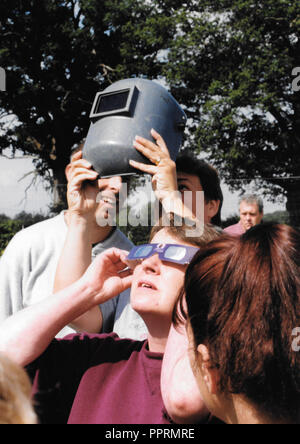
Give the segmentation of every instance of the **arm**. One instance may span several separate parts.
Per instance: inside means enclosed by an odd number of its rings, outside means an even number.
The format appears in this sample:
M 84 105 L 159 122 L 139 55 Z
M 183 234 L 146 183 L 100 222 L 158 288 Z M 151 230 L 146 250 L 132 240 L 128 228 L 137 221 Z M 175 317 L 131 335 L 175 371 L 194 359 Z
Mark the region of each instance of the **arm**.
M 91 228 L 94 222 L 94 215 L 96 203 L 97 188 L 94 194 L 88 195 L 85 191 L 83 185 L 84 181 L 89 180 L 91 181 L 97 179 L 97 173 L 91 170 L 91 164 L 82 158 L 82 153 L 80 152 L 74 156 L 72 161 L 68 168 L 68 208 L 67 216 L 68 232 L 62 253 L 57 268 L 54 285 L 54 292 L 60 291 L 78 280 L 85 272 L 91 263 L 92 251 L 92 241 L 90 237 Z M 71 320 L 70 324 L 76 331 L 86 331 L 92 333 L 100 333 L 102 326 L 102 315 L 99 307 L 95 306 L 78 318 Z
M 76 215 L 72 215 L 69 219 L 69 224 L 67 236 L 57 268 L 54 285 L 54 293 L 62 290 L 78 280 L 85 272 L 91 263 L 92 250 L 92 246 L 89 239 L 88 230 L 88 226 L 84 220 L 76 217 Z M 77 331 L 86 331 L 90 333 L 99 333 L 102 328 L 102 316 L 100 307 L 96 306 L 72 321 L 68 324 Z
M 176 330 L 172 324 L 163 360 L 161 379 L 161 388 L 163 400 L 168 413 L 175 423 L 182 424 L 192 424 L 204 422 L 210 414 L 203 401 L 197 384 L 190 365 L 188 353 L 188 341 L 184 326 L 177 327 Z
M 0 351 L 4 352 L 19 365 L 24 366 L 30 363 L 42 354 L 58 332 L 75 318 L 80 316 L 87 311 L 117 295 L 131 286 L 132 277 L 130 272 L 118 274 L 126 265 L 124 260 L 127 255 L 125 251 L 112 248 L 99 255 L 80 280 L 50 298 L 46 298 L 41 302 L 31 306 L 7 319 L 0 327 Z

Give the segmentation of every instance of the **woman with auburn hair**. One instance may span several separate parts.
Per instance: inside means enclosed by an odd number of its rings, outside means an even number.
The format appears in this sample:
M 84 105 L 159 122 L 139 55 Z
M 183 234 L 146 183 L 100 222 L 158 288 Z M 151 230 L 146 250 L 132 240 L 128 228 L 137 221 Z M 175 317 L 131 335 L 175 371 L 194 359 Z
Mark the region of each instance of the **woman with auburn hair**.
M 252 228 L 240 238 L 221 237 L 199 251 L 187 269 L 185 280 L 185 295 L 181 299 L 181 312 L 188 321 L 187 326 L 190 363 L 199 389 L 205 403 L 212 414 L 229 424 L 300 423 L 300 354 L 293 346 L 294 338 L 293 333 L 300 323 L 300 233 L 294 229 L 286 225 L 265 224 Z M 179 350 L 178 344 L 179 332 L 174 329 L 168 341 L 176 341 L 177 348 L 168 343 L 164 361 L 164 373 L 169 372 L 169 387 L 163 387 L 163 393 L 168 412 L 172 415 L 172 406 L 180 397 L 179 383 L 174 384 L 177 366 L 184 378 L 183 361 L 169 354 L 167 350 Z M 189 403 L 185 397 L 185 403 L 180 404 L 185 407 Z M 170 360 L 174 365 L 170 371 Z M 173 390 L 172 397 L 167 395 Z M 190 402 L 194 402 L 191 395 Z
M 183 284 L 187 267 L 197 250 L 220 235 L 212 228 L 207 227 L 200 238 L 191 238 L 187 236 L 190 227 L 183 224 L 179 226 L 161 226 L 153 230 L 150 243 L 134 247 L 130 252 L 114 248 L 106 250 L 97 257 L 79 280 L 63 290 L 15 314 L 0 326 L 0 350 L 6 353 L 20 365 L 25 367 L 32 380 L 39 423 L 44 424 L 170 424 L 170 420 L 165 411 L 161 396 L 160 379 L 163 355 L 171 324 L 173 311 Z M 85 312 L 119 294 L 131 286 L 131 307 L 143 318 L 148 330 L 147 340 L 141 341 L 119 338 L 117 334 L 76 334 L 61 338 L 54 338 L 58 331 Z M 205 404 L 200 400 L 200 414 L 196 417 L 201 423 L 210 420 Z

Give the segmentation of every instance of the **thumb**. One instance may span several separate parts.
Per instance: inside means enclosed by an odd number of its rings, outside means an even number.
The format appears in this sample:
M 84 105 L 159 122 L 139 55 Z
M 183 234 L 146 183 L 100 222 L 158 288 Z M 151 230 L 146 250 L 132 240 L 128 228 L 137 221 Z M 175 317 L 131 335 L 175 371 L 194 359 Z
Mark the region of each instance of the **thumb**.
M 122 278 L 122 283 L 124 290 L 122 291 L 124 291 L 131 287 L 132 285 L 133 280 L 133 276 L 132 275 Z

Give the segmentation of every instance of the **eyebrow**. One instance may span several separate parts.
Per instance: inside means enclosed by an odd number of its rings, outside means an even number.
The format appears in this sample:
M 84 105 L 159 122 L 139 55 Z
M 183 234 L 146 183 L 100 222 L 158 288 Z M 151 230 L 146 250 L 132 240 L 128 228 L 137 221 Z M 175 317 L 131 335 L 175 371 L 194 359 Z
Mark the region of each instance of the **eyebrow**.
M 188 178 L 182 177 L 177 177 L 177 181 L 179 182 L 183 182 L 184 181 L 190 183 L 190 180 Z

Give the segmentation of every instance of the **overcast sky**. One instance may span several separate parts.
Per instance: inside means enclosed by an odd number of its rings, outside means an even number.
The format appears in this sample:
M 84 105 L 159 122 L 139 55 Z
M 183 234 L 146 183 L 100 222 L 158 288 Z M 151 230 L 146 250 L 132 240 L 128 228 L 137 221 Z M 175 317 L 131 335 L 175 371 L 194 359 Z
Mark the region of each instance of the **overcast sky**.
M 45 191 L 41 179 L 38 179 L 36 186 L 31 186 L 26 195 L 25 190 L 31 182 L 33 178 L 32 174 L 21 180 L 24 175 L 34 170 L 31 159 L 21 159 L 9 160 L 0 156 L 0 188 L 1 192 L 0 197 L 0 214 L 5 214 L 12 217 L 22 211 L 47 214 L 48 212 L 48 206 L 52 199 L 51 193 Z
M 0 214 L 4 214 L 13 217 L 22 211 L 47 214 L 49 205 L 52 201 L 52 193 L 45 191 L 42 180 L 39 178 L 36 185 L 31 187 L 27 192 L 27 197 L 25 194 L 25 190 L 32 181 L 33 175 L 31 174 L 23 179 L 22 177 L 34 170 L 31 159 L 25 158 L 9 160 L 0 156 Z M 238 200 L 239 196 L 237 192 L 234 194 L 228 191 L 227 187 L 223 184 L 222 188 L 224 195 L 224 204 L 222 214 L 223 220 L 233 214 L 237 213 Z M 275 205 L 265 201 L 265 213 L 281 210 L 285 209 L 283 205 Z

